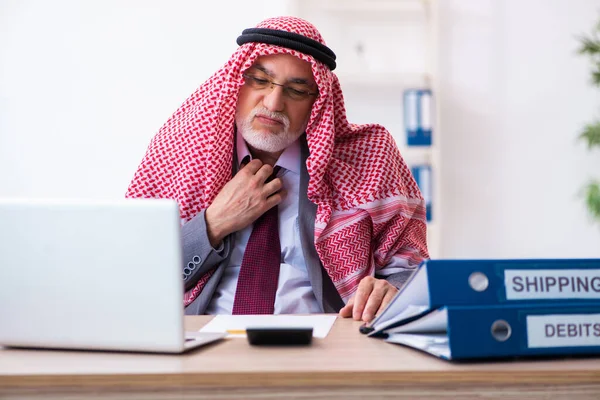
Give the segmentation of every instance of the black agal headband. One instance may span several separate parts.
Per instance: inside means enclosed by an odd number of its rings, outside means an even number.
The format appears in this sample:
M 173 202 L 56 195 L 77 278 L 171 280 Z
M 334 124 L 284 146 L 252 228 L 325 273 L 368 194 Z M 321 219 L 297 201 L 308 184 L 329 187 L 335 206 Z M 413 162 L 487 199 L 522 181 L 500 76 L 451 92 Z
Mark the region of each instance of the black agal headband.
M 241 46 L 243 43 L 254 42 L 270 44 L 293 49 L 312 56 L 326 65 L 333 71 L 336 67 L 336 56 L 334 52 L 326 46 L 312 39 L 296 33 L 279 30 L 263 28 L 251 28 L 243 30 L 242 34 L 237 38 L 236 43 Z

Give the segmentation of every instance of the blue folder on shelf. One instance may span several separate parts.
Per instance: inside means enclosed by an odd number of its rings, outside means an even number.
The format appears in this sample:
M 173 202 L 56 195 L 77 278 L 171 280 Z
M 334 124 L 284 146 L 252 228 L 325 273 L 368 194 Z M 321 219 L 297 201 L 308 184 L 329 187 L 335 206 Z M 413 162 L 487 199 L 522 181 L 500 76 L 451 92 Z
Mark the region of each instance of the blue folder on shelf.
M 425 202 L 426 208 L 426 221 L 432 221 L 432 200 L 433 196 L 432 189 L 432 173 L 430 165 L 413 165 L 411 168 L 411 172 L 421 192 Z
M 546 305 L 532 304 L 523 304 L 476 306 L 446 306 L 432 311 L 418 319 L 398 327 L 386 330 L 388 334 L 386 341 L 414 348 L 447 360 L 455 360 L 488 358 L 600 354 L 600 304 L 580 303 L 555 303 Z
M 404 105 L 404 122 L 408 146 L 430 146 L 432 143 L 432 92 L 428 89 L 408 89 L 404 91 L 403 99 Z
M 596 306 L 600 305 L 600 259 L 521 259 L 519 260 L 425 260 L 382 312 L 369 324 L 360 330 L 364 333 L 368 333 L 372 336 L 381 335 L 385 330 L 405 324 L 422 317 L 433 310 L 443 307 L 458 306 L 468 306 L 526 304 L 546 305 L 551 304 L 588 303 Z

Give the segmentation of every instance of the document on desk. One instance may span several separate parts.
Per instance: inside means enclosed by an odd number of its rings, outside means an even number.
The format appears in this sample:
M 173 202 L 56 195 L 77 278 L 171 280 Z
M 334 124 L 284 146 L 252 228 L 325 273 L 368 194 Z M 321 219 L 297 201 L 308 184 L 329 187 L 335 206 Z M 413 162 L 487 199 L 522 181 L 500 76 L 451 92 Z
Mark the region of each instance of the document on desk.
M 229 336 L 240 337 L 246 337 L 244 331 L 248 328 L 313 328 L 313 337 L 318 338 L 325 338 L 329 332 L 337 316 L 335 315 L 217 315 L 207 324 L 198 331 L 203 332 L 240 332 Z

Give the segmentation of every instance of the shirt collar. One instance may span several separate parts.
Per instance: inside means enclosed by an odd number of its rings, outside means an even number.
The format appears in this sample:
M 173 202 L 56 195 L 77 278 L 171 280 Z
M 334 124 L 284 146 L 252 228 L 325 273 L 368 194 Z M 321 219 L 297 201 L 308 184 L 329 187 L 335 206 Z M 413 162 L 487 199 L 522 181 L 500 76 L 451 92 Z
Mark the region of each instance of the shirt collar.
M 298 174 L 300 173 L 300 144 L 298 139 L 285 149 L 277 161 L 275 165 Z M 239 164 L 247 156 L 249 156 L 251 160 L 252 158 L 247 145 L 240 132 L 237 129 L 236 143 L 237 159 Z

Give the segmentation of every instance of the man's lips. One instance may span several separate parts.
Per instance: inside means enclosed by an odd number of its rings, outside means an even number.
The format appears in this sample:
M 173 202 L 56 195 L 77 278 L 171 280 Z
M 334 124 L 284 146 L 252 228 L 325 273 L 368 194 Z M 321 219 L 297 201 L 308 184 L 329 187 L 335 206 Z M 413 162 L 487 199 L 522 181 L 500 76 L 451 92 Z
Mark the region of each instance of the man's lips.
M 280 120 L 270 118 L 263 115 L 256 115 L 255 118 L 256 119 L 263 124 L 268 125 L 284 125 L 282 121 Z

